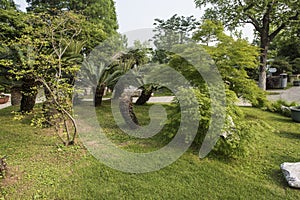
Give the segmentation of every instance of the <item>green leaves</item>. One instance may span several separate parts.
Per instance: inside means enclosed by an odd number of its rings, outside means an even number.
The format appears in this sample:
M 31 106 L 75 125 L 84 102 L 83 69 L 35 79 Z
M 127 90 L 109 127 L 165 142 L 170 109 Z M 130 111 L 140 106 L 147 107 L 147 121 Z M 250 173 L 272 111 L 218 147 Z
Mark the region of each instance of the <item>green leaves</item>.
M 171 49 L 173 45 L 179 44 L 183 44 L 188 42 L 191 41 L 191 36 L 192 32 L 196 29 L 199 24 L 196 19 L 192 16 L 187 17 L 175 15 L 168 19 L 169 20 L 155 19 L 154 25 L 156 26 L 154 30 L 155 34 L 153 38 L 155 46 L 159 49 L 169 50 Z

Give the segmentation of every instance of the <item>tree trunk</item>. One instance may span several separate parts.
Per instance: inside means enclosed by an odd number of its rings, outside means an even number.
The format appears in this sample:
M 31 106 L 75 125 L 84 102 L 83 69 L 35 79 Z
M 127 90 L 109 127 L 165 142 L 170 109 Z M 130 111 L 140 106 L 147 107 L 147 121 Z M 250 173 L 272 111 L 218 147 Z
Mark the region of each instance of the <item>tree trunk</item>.
M 14 106 L 19 106 L 21 103 L 22 96 L 21 89 L 20 87 L 12 87 L 11 90 L 11 104 Z
M 138 120 L 134 112 L 133 107 L 132 98 L 130 94 L 125 93 L 120 97 L 120 101 L 119 108 L 120 106 L 120 111 L 126 124 L 128 125 L 130 129 L 134 129 L 138 128 L 139 124 Z
M 269 39 L 268 30 L 265 30 L 260 33 L 261 41 L 259 42 L 261 42 L 260 46 L 261 50 L 260 60 L 259 73 L 259 87 L 264 90 L 266 90 L 266 77 L 267 65 L 267 61 L 269 46 L 270 42 Z
M 137 100 L 135 104 L 138 105 L 144 105 L 150 98 L 153 91 L 153 89 L 147 90 L 148 89 L 143 89 L 141 94 L 139 98 Z
M 267 58 L 266 51 L 264 48 L 260 57 L 259 75 L 259 87 L 264 90 L 266 90 L 266 78 L 267 62 Z
M 43 102 L 43 113 L 46 120 L 45 124 L 43 125 L 50 126 L 56 125 L 56 123 L 58 119 L 56 119 L 56 114 L 57 116 L 58 112 L 56 108 L 55 104 L 53 100 L 53 98 L 49 90 L 45 87 L 44 88 L 44 92 L 46 100 L 47 101 Z
M 96 90 L 94 96 L 94 106 L 97 107 L 101 106 L 102 104 L 102 100 L 104 93 L 105 89 L 105 85 L 103 84 L 99 85 L 96 87 Z
M 37 93 L 37 91 L 34 87 L 36 86 L 36 83 L 34 79 L 25 79 L 23 84 L 22 87 L 22 97 L 21 101 L 20 110 L 22 113 L 31 112 L 33 109 L 35 105 Z

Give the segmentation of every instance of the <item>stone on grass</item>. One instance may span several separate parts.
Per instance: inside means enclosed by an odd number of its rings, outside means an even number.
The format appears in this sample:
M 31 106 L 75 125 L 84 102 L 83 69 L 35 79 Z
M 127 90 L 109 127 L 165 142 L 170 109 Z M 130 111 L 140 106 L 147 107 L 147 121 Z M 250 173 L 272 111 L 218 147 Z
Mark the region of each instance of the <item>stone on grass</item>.
M 289 186 L 295 188 L 300 188 L 300 162 L 294 163 L 290 163 L 284 162 L 286 163 L 281 164 L 281 169 L 287 181 Z

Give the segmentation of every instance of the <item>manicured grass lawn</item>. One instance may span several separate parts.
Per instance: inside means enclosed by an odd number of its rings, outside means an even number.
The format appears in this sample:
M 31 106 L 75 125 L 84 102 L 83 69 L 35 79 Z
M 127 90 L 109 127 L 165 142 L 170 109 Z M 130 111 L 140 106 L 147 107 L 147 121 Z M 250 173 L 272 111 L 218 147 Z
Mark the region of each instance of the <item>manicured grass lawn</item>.
M 117 171 L 102 164 L 90 155 L 80 142 L 76 146 L 66 147 L 61 146 L 60 142 L 50 129 L 39 129 L 29 126 L 29 120 L 13 121 L 11 111 L 18 108 L 7 108 L 0 111 L 1 126 L 0 131 L 0 155 L 8 155 L 7 161 L 9 169 L 6 179 L 2 181 L 1 186 L 0 199 L 142 199 L 300 199 L 300 191 L 288 187 L 280 170 L 280 164 L 284 162 L 296 162 L 300 160 L 300 124 L 294 123 L 288 118 L 279 115 L 261 111 L 253 108 L 243 108 L 248 114 L 248 120 L 264 120 L 279 131 L 265 135 L 257 133 L 255 146 L 248 157 L 234 160 L 226 160 L 213 155 L 201 160 L 197 156 L 197 149 L 193 148 L 184 154 L 181 158 L 171 165 L 159 171 L 145 174 L 130 174 Z M 134 151 L 145 151 L 158 148 L 164 144 L 159 136 L 146 140 L 133 139 L 121 133 L 110 121 L 112 117 L 110 113 L 109 104 L 105 103 L 103 108 L 98 110 L 100 122 L 113 141 L 119 144 L 124 148 Z M 137 115 L 143 125 L 149 120 L 146 115 L 149 105 L 136 108 Z

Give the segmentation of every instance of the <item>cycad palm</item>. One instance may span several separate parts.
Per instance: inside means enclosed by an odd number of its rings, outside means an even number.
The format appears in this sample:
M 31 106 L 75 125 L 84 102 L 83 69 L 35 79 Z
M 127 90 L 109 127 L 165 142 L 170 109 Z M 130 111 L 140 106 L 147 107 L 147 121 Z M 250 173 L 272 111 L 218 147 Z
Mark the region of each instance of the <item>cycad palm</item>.
M 92 90 L 94 94 L 94 103 L 95 107 L 100 106 L 101 106 L 104 93 L 106 87 L 116 81 L 116 79 L 120 76 L 121 72 L 118 70 L 113 71 L 114 65 L 108 65 L 102 62 L 96 64 L 93 62 L 84 61 L 82 65 L 81 71 L 83 72 L 83 77 L 81 77 L 81 82 L 82 82 L 84 86 L 92 86 Z

